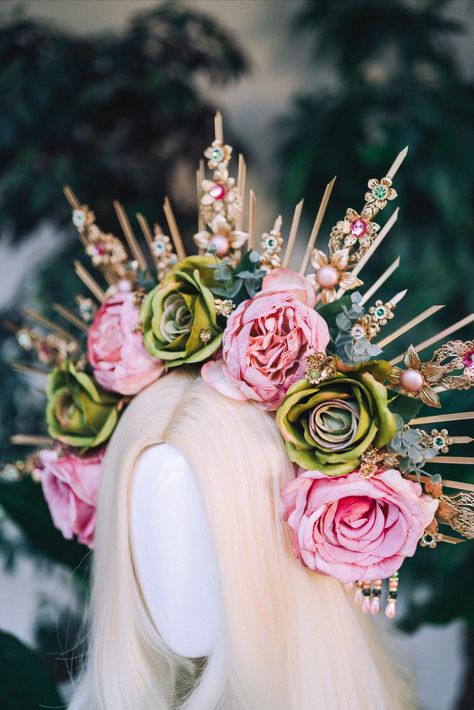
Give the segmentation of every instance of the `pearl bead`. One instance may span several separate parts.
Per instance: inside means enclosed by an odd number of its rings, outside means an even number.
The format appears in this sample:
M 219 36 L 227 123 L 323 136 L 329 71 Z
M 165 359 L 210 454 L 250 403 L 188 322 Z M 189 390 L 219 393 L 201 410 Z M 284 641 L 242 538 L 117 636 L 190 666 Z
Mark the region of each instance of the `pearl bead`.
M 131 282 L 125 279 L 121 279 L 117 284 L 117 291 L 121 293 L 125 293 L 131 291 L 132 287 Z
M 339 278 L 339 274 L 337 270 L 334 266 L 328 264 L 321 267 L 316 273 L 316 280 L 319 285 L 323 288 L 331 288 L 335 286 L 338 282 Z
M 210 243 L 216 247 L 216 254 L 218 257 L 222 257 L 226 255 L 229 251 L 230 247 L 228 239 L 222 235 L 215 235 L 211 238 Z
M 409 392 L 417 392 L 421 390 L 424 384 L 424 380 L 422 374 L 416 370 L 410 368 L 400 373 L 400 383 L 403 388 Z

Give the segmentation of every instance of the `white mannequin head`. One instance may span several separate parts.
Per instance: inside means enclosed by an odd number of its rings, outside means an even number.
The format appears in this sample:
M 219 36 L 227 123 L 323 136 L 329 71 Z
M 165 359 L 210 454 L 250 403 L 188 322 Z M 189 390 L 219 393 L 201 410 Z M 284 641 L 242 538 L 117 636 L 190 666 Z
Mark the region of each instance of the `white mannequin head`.
M 293 557 L 279 513 L 279 489 L 294 473 L 273 418 L 252 403 L 229 400 L 208 387 L 200 378 L 181 370 L 163 378 L 136 397 L 124 414 L 108 448 L 101 485 L 97 522 L 89 661 L 70 708 L 84 710 L 257 710 L 349 709 L 406 710 L 412 706 L 406 686 L 394 669 L 394 657 L 388 658 L 377 643 L 370 624 L 353 603 L 339 581 L 307 570 Z M 175 652 L 165 643 L 166 629 L 159 629 L 159 615 L 147 606 L 147 595 L 131 543 L 132 491 L 139 458 L 151 445 L 168 443 L 184 458 L 201 494 L 216 558 L 220 605 L 216 639 L 209 657 L 198 664 Z M 149 549 L 161 544 L 150 530 Z

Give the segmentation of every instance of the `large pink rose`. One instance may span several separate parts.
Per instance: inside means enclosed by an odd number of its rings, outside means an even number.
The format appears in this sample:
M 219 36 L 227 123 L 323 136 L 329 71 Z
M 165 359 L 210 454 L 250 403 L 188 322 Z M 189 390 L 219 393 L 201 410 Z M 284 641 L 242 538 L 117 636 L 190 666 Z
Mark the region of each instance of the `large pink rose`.
M 314 309 L 315 299 L 314 292 L 305 278 L 285 269 L 276 269 L 264 278 L 262 289 L 255 297 L 240 304 L 228 320 L 222 343 L 222 359 L 206 363 L 202 369 L 202 376 L 205 381 L 226 396 L 241 400 L 250 399 L 261 403 L 264 408 L 271 410 L 277 409 L 290 386 L 304 376 L 307 355 L 316 352 L 324 352 L 329 341 L 329 334 L 326 322 Z
M 433 519 L 438 502 L 423 493 L 420 485 L 404 479 L 399 471 L 391 469 L 377 474 L 369 479 L 361 477 L 358 471 L 342 477 L 330 478 L 316 471 L 303 473 L 291 481 L 282 489 L 281 496 L 284 517 L 288 522 L 293 532 L 293 547 L 296 554 L 307 567 L 330 575 L 345 583 L 357 581 L 369 581 L 386 578 L 399 569 L 405 557 L 413 555 L 424 530 Z
M 39 454 L 39 464 L 36 470 L 41 480 L 44 495 L 48 505 L 54 525 L 58 528 L 66 539 L 72 539 L 73 535 L 77 535 L 79 542 L 92 548 L 94 540 L 97 496 L 101 469 L 103 458 L 103 451 L 86 456 L 81 457 L 71 454 L 60 455 L 56 450 L 41 450 Z
M 119 292 L 107 300 L 98 311 L 88 332 L 87 343 L 88 360 L 93 369 L 95 379 L 105 389 L 125 395 L 134 395 L 160 377 L 164 370 L 164 364 L 159 360 L 152 358 L 145 349 L 141 333 L 133 331 L 139 321 L 138 307 L 134 305 L 134 296 L 131 291 Z

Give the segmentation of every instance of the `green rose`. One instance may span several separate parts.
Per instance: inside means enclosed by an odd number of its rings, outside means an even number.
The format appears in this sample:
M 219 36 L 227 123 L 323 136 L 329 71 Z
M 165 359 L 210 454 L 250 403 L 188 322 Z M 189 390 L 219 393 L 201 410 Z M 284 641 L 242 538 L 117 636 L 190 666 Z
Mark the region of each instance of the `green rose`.
M 186 258 L 172 269 L 161 283 L 150 292 L 142 304 L 140 316 L 143 327 L 143 339 L 148 352 L 154 357 L 167 361 L 168 367 L 198 363 L 210 358 L 220 347 L 222 336 L 222 328 L 218 325 L 214 299 L 209 287 L 214 285 L 214 269 L 209 266 L 216 263 L 215 257 L 195 256 Z
M 365 368 L 354 369 L 351 373 L 339 373 L 312 386 L 304 379 L 291 387 L 277 413 L 277 423 L 286 444 L 290 459 L 307 470 L 317 470 L 329 476 L 340 476 L 359 468 L 361 455 L 372 445 L 379 448 L 385 446 L 394 436 L 396 429 L 395 418 L 388 408 L 386 387 Z M 379 361 L 374 369 L 374 373 L 386 379 L 384 369 Z
M 61 366 L 55 368 L 49 375 L 47 389 L 47 396 L 48 400 L 46 414 L 49 434 L 53 438 L 71 446 L 86 450 L 97 446 L 105 442 L 111 435 L 118 421 L 120 400 L 116 395 L 105 391 L 98 386 L 92 377 L 81 371 L 77 371 L 73 363 L 64 362 Z

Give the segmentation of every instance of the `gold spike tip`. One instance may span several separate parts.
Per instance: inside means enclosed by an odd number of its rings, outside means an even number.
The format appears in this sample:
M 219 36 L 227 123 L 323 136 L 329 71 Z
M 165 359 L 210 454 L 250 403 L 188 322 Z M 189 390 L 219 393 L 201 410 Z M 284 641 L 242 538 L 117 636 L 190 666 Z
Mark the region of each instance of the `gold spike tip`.
M 396 157 L 386 176 L 387 177 L 393 180 L 395 175 L 402 164 L 406 157 L 408 152 L 408 146 L 406 146 Z

